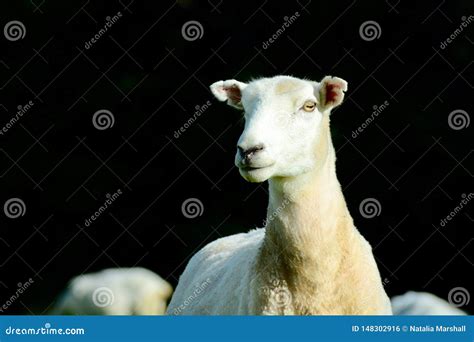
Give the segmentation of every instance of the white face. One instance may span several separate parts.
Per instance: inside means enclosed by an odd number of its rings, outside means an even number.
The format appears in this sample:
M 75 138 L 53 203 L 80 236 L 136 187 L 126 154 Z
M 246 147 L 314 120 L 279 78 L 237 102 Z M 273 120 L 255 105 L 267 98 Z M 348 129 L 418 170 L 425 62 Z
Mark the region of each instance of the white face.
M 247 180 L 253 182 L 262 182 L 272 177 L 283 177 L 294 176 L 311 170 L 315 164 L 314 148 L 323 114 L 317 108 L 316 104 L 318 100 L 315 96 L 314 86 L 308 81 L 296 80 L 283 80 L 277 83 L 273 80 L 264 79 L 250 84 L 242 91 L 242 102 L 245 119 L 245 127 L 236 145 L 242 148 L 236 152 L 235 163 L 243 177 Z M 245 153 L 241 153 L 255 146 L 264 148 L 245 159 Z
M 249 182 L 262 182 L 273 177 L 289 177 L 308 172 L 316 166 L 318 162 L 315 145 L 319 135 L 323 115 L 328 115 L 327 107 L 321 105 L 320 83 L 284 76 L 278 76 L 273 78 L 260 79 L 252 82 L 247 85 L 233 80 L 212 84 L 211 89 L 218 99 L 227 100 L 229 104 L 244 110 L 245 126 L 237 144 L 237 152 L 235 158 L 235 165 L 239 168 L 240 174 Z

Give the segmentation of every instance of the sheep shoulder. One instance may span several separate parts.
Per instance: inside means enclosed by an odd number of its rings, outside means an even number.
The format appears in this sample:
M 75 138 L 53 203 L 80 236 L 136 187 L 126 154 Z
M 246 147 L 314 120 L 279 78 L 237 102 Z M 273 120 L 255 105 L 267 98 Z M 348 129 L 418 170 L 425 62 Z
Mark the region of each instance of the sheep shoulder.
M 256 312 L 255 288 L 257 280 L 255 276 L 255 261 L 265 233 L 265 229 L 261 228 L 244 233 L 223 237 L 208 244 L 192 257 L 181 276 L 177 287 L 168 308 L 168 314 L 175 315 L 251 314 Z

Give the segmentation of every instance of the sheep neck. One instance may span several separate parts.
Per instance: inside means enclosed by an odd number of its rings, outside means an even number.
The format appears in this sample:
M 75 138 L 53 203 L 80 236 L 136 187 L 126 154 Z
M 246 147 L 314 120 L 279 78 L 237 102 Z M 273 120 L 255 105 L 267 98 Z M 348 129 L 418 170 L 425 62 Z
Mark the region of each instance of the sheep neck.
M 350 242 L 354 227 L 343 196 L 335 171 L 335 153 L 330 136 L 329 125 L 329 120 L 327 116 L 322 124 L 322 128 L 315 147 L 317 162 L 318 166 L 309 172 L 295 177 L 282 179 L 274 178 L 269 181 L 269 203 L 267 213 L 267 220 L 265 237 L 257 261 L 257 266 L 261 274 L 268 276 L 271 282 L 275 278 L 283 281 L 293 294 L 296 289 L 312 289 L 317 287 L 321 293 L 325 292 L 324 288 L 333 283 L 344 262 L 350 252 Z M 308 299 L 307 295 L 300 297 Z M 330 287 L 326 291 L 333 291 Z
M 313 261 L 313 257 L 320 263 L 320 255 L 324 256 L 328 249 L 334 250 L 340 247 L 339 235 L 342 230 L 352 226 L 352 222 L 334 170 L 328 165 L 326 165 L 315 173 L 305 175 L 303 179 L 294 180 L 297 184 L 275 184 L 272 180 L 269 185 L 269 203 L 267 211 L 266 242 L 276 245 L 278 251 L 287 257 L 299 257 Z

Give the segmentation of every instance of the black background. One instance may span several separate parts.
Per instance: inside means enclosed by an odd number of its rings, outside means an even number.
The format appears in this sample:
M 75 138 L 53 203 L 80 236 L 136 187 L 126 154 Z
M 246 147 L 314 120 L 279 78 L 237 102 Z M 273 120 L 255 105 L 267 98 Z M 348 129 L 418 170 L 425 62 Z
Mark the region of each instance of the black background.
M 266 184 L 247 184 L 233 166 L 235 145 L 243 125 L 238 112 L 214 100 L 207 86 L 216 80 L 233 78 L 245 81 L 256 77 L 286 74 L 318 80 L 327 74 L 342 77 L 350 83 L 344 104 L 332 113 L 332 131 L 338 158 L 338 176 L 357 227 L 371 243 L 389 296 L 409 290 L 429 291 L 447 300 L 449 291 L 457 286 L 472 290 L 472 246 L 473 219 L 471 202 L 442 228 L 439 222 L 461 202 L 463 194 L 473 193 L 472 125 L 456 131 L 448 124 L 448 114 L 460 108 L 472 116 L 474 29 L 473 22 L 444 49 L 439 46 L 462 23 L 462 17 L 474 14 L 472 1 L 316 1 L 284 2 L 130 1 L 1 1 L 1 28 L 11 20 L 20 20 L 27 30 L 24 38 L 13 42 L 0 35 L 0 125 L 5 125 L 15 114 L 17 106 L 33 101 L 34 106 L 0 138 L 1 205 L 11 198 L 21 198 L 27 207 L 24 215 L 14 220 L 0 214 L 0 288 L 3 302 L 31 277 L 35 282 L 5 313 L 44 313 L 72 276 L 109 267 L 144 266 L 160 274 L 175 286 L 190 256 L 208 241 L 263 225 L 267 200 Z M 101 108 L 112 111 L 115 121 L 113 127 L 100 131 L 92 125 L 92 115 Z M 123 194 L 88 228 L 83 222 L 103 204 L 106 196 L 120 188 Z M 203 214 L 193 219 L 184 217 L 180 207 L 187 198 L 198 198 L 203 204 Z M 370 219 L 361 216 L 358 205 L 366 198 L 376 198 L 381 204 L 380 215 Z M 360 37 L 359 27 L 368 20 L 375 20 L 382 30 L 379 38 L 368 42 Z M 183 38 L 181 27 L 192 19 L 202 24 L 203 36 L 191 42 Z M 84 46 L 104 25 L 107 17 L 121 11 L 122 17 L 88 50 Z M 373 105 L 390 104 L 356 139 L 351 135 L 371 114 Z M 177 139 L 173 134 L 208 100 L 213 104 Z M 265 50 L 262 45 L 297 11 L 300 17 Z M 463 308 L 473 313 L 473 301 Z

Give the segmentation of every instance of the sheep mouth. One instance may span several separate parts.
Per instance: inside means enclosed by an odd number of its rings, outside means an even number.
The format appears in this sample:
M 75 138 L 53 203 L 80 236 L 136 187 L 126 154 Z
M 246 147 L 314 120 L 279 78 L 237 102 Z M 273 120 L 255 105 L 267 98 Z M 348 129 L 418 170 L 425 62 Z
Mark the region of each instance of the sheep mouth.
M 258 166 L 244 165 L 239 166 L 239 169 L 245 172 L 250 172 L 264 169 L 273 166 L 273 164 L 269 164 L 271 165 L 262 166 Z

